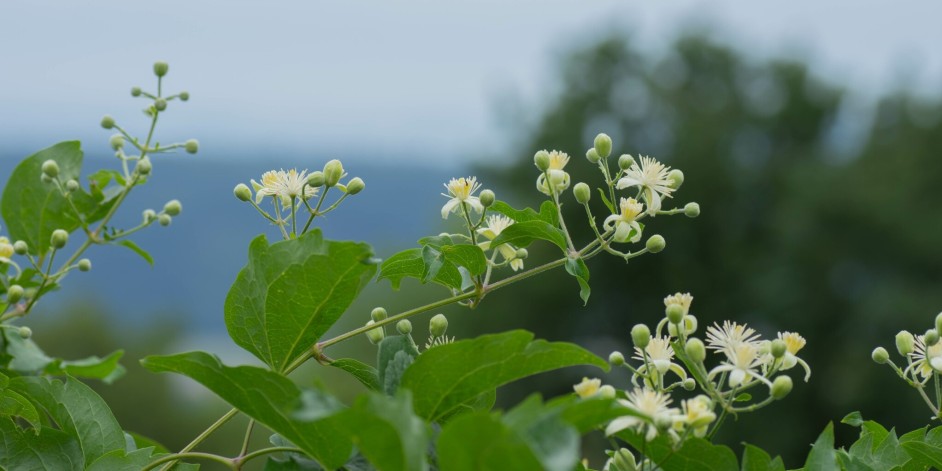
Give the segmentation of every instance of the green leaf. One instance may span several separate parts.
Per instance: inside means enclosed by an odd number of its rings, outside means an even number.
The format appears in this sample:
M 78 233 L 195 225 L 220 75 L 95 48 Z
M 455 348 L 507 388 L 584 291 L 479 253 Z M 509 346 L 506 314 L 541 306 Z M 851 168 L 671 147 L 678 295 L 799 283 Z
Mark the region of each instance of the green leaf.
M 426 458 L 428 450 L 429 433 L 428 426 L 413 413 L 410 391 L 403 391 L 395 397 L 388 397 L 378 393 L 368 393 L 360 396 L 352 407 L 338 416 L 336 422 L 342 425 L 342 429 L 350 440 L 356 443 L 357 449 L 377 468 L 384 471 L 419 471 L 428 469 Z
M 225 304 L 225 320 L 230 335 L 237 344 L 249 351 L 277 371 L 282 371 L 293 360 L 306 352 L 335 323 L 372 277 L 376 269 L 370 246 L 361 243 L 329 241 L 323 238 L 319 230 L 314 230 L 296 239 L 279 242 L 269 246 L 264 236 L 257 237 L 250 245 L 249 260 L 230 289 Z
M 124 367 L 118 363 L 124 354 L 123 350 L 118 350 L 103 358 L 92 356 L 81 360 L 67 361 L 56 359 L 44 368 L 47 374 L 59 375 L 66 374 L 77 377 L 100 379 L 107 384 L 111 384 L 124 375 L 126 371 Z
M 833 424 L 829 422 L 824 430 L 813 445 L 805 464 L 804 468 L 808 470 L 823 471 L 840 471 L 840 467 L 837 461 L 837 455 L 834 446 Z
M 435 421 L 447 414 L 455 408 L 485 392 L 512 381 L 543 372 L 574 365 L 594 365 L 606 371 L 609 363 L 576 345 L 560 342 L 551 343 L 543 340 L 532 341 L 534 335 L 521 329 L 438 346 L 423 353 L 406 371 L 400 386 L 413 390 L 416 414 L 430 421 Z
M 600 195 L 602 201 L 612 214 L 618 214 L 619 212 L 615 207 L 612 201 L 609 200 L 605 192 L 602 188 L 597 188 Z
M 484 253 L 482 249 L 475 245 L 451 245 L 442 248 L 442 253 L 446 260 L 459 267 L 464 267 L 469 271 L 471 275 L 479 275 L 485 273 L 487 266 L 487 261 Z
M 85 467 L 81 446 L 76 438 L 62 431 L 46 427 L 37 434 L 19 429 L 10 418 L 0 416 L 0 469 L 22 471 L 43 471 L 47 470 L 66 471 L 82 471 Z
M 357 360 L 349 358 L 333 360 L 329 365 L 345 371 L 351 374 L 365 386 L 372 390 L 381 390 L 382 388 L 378 378 L 378 373 L 377 369 Z
M 4 330 L 0 330 L 0 337 L 4 340 L 3 344 L 6 354 L 12 357 L 7 365 L 7 368 L 18 373 L 29 374 L 35 374 L 45 369 L 46 366 L 53 362 L 53 359 L 47 356 L 32 339 L 24 339 L 18 335 L 10 334 Z
M 133 447 L 129 445 L 127 448 L 130 451 L 147 448 L 153 448 L 154 454 L 159 454 L 170 453 L 170 451 L 164 446 L 151 438 L 132 432 L 125 431 L 125 438 L 133 443 Z
M 846 415 L 840 422 L 846 424 L 856 427 L 860 427 L 864 423 L 864 419 L 859 411 L 855 411 Z
M 559 411 L 560 418 L 576 428 L 580 434 L 585 434 L 607 424 L 613 419 L 628 415 L 641 417 L 640 413 L 619 404 L 616 400 L 597 397 L 582 399 L 572 395 L 557 398 L 549 402 L 548 406 L 555 408 Z
M 580 434 L 576 429 L 561 419 L 558 410 L 552 407 L 545 407 L 538 396 L 532 396 L 506 414 L 501 420 L 510 428 L 525 442 L 546 470 L 555 471 L 568 471 L 573 469 L 581 456 L 580 445 Z
M 378 375 L 378 381 L 386 395 L 394 395 L 399 387 L 404 373 L 420 354 L 410 335 L 392 335 L 384 338 L 379 345 L 377 357 Z
M 735 397 L 733 401 L 736 402 L 747 402 L 751 400 L 753 396 L 749 393 L 740 393 Z
M 116 450 L 104 455 L 92 463 L 85 471 L 139 471 L 153 460 L 152 455 L 155 449 L 151 448 L 145 448 L 129 452 L 122 450 Z
M 460 289 L 462 280 L 460 274 L 452 262 L 443 261 L 434 267 L 428 264 L 436 261 L 440 253 L 434 249 L 432 245 L 427 245 L 422 248 L 414 248 L 397 253 L 381 264 L 378 280 L 389 279 L 394 290 L 398 290 L 403 278 L 414 278 L 425 284 L 429 280 L 453 289 Z M 430 274 L 433 268 L 435 272 Z M 428 262 L 425 256 L 429 257 Z
M 510 470 L 518 471 L 542 470 L 543 466 L 527 442 L 509 427 L 490 414 L 483 412 L 475 412 L 457 417 L 444 426 L 438 439 L 437 448 L 439 468 L 446 471 Z
M 167 356 L 149 356 L 141 361 L 145 367 L 156 372 L 176 372 L 192 378 L 244 413 L 292 442 L 326 467 L 332 469 L 339 467 L 349 458 L 352 448 L 351 442 L 336 432 L 330 417 L 344 409 L 343 405 L 335 399 L 319 391 L 308 391 L 302 396 L 302 391 L 289 379 L 277 373 L 261 368 L 249 366 L 229 367 L 224 365 L 214 356 L 204 352 L 190 352 Z M 296 416 L 292 411 L 301 404 L 306 415 Z
M 150 266 L 154 266 L 154 260 L 152 256 L 146 251 L 130 240 L 125 239 L 115 243 L 117 245 L 125 247 L 131 250 L 145 260 Z
M 555 226 L 559 226 L 559 214 L 556 210 L 556 206 L 552 201 L 546 200 L 541 204 L 539 213 L 529 208 L 525 208 L 521 210 L 515 209 L 508 204 L 502 201 L 497 201 L 487 210 L 500 213 L 514 220 L 514 222 L 542 221 Z
M 0 388 L 0 417 L 20 417 L 32 426 L 35 430 L 39 431 L 41 427 L 40 416 L 35 406 L 24 396 L 14 391 L 8 389 Z
M 742 460 L 741 471 L 785 471 L 784 465 L 778 456 L 773 460 L 765 451 L 760 448 L 749 444 L 745 444 Z
M 556 227 L 544 221 L 535 220 L 531 221 L 519 222 L 509 226 L 501 231 L 496 238 L 491 241 L 491 245 L 495 247 L 505 243 L 511 244 L 517 247 L 526 247 L 536 240 L 545 240 L 554 244 L 564 251 L 567 251 L 567 244 L 564 233 Z
M 117 449 L 124 450 L 126 445 L 124 433 L 105 402 L 90 388 L 74 378 L 67 377 L 65 382 L 42 377 L 18 377 L 10 380 L 9 388 L 27 397 L 46 410 L 62 431 L 75 438 L 80 446 L 84 458 L 83 466 L 91 463 L 102 455 Z
M 587 304 L 591 291 L 590 287 L 588 283 L 590 274 L 587 266 L 582 258 L 567 258 L 565 268 L 568 273 L 576 278 L 580 286 L 580 297 L 583 301 L 585 306 Z
M 936 469 L 942 469 L 942 447 L 921 441 L 908 441 L 901 444 L 902 448 L 915 460 Z
M 659 435 L 651 441 L 646 441 L 644 435 L 632 429 L 619 431 L 616 435 L 626 441 L 638 450 L 643 450 L 650 459 L 665 471 L 738 471 L 739 467 L 736 456 L 730 448 L 713 444 L 703 438 L 690 438 L 686 439 L 680 449 L 675 451 L 671 440 L 665 435 Z

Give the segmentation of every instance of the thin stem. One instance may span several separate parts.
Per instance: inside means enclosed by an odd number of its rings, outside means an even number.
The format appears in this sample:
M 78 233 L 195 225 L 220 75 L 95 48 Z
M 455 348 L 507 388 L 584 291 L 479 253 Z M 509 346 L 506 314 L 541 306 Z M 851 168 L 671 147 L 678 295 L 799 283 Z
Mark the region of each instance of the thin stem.
M 170 456 L 177 456 L 177 458 L 161 460 L 151 464 L 151 466 L 141 471 L 146 471 L 146 469 L 152 469 L 154 464 L 168 462 L 165 466 L 162 467 L 160 471 L 165 471 L 170 469 L 180 458 L 186 458 L 186 456 L 179 456 L 185 454 L 186 454 L 219 428 L 239 413 L 238 409 L 233 408 L 196 437 L 178 453 Z
M 304 453 L 303 450 L 293 447 L 271 447 L 263 449 L 257 450 L 242 457 L 235 460 L 237 466 L 241 468 L 241 465 L 250 460 L 260 456 L 279 452 L 300 453 Z
M 238 456 L 241 457 L 245 456 L 248 450 L 251 438 L 255 423 L 255 420 L 250 418 L 247 426 L 243 444 Z
M 214 454 L 198 452 L 182 452 L 165 456 L 158 459 L 141 469 L 141 471 L 148 471 L 156 468 L 159 464 L 169 463 L 160 469 L 167 469 L 181 459 L 186 459 L 190 458 L 211 460 L 221 463 L 234 470 L 238 469 L 233 461 L 233 460 Z

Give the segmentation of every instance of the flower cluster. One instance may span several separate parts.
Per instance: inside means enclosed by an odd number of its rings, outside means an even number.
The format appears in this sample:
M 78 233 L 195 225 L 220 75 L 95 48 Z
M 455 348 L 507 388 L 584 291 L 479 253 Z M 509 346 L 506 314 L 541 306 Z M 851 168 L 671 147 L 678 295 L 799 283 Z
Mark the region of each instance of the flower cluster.
M 939 382 L 942 377 L 942 343 L 939 332 L 942 331 L 942 312 L 936 316 L 934 327 L 929 329 L 922 335 L 915 335 L 905 330 L 899 332 L 895 338 L 896 349 L 903 358 L 905 363 L 905 368 L 901 368 L 890 359 L 888 351 L 883 347 L 874 348 L 871 357 L 877 364 L 886 364 L 892 368 L 902 380 L 917 390 L 936 418 L 942 419 L 942 387 Z M 926 394 L 931 380 L 935 391 L 934 395 Z M 934 396 L 935 400 L 929 399 Z

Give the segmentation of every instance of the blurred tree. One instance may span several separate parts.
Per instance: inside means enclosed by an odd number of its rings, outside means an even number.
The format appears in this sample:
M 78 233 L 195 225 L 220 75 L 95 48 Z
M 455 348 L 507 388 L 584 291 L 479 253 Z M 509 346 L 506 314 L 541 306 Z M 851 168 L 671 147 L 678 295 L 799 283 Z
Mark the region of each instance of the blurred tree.
M 608 256 L 590 260 L 592 297 L 583 309 L 575 281 L 562 272 L 522 284 L 517 289 L 495 293 L 480 311 L 509 313 L 487 329 L 526 326 L 545 339 L 577 341 L 603 355 L 614 349 L 630 351 L 628 332 L 635 322 L 655 323 L 663 314 L 662 297 L 677 291 L 691 291 L 701 328 L 723 318 L 749 323 L 769 337 L 779 330 L 799 331 L 809 342 L 803 354 L 815 370 L 810 385 L 799 383 L 787 401 L 727 424 L 718 439 L 736 448 L 744 439 L 785 457 L 788 464 L 797 466 L 824 425 L 855 410 L 905 431 L 927 423 L 928 414 L 918 397 L 887 369 L 870 363 L 869 352 L 879 343 L 891 348 L 895 332 L 903 328 L 923 332 L 942 308 L 942 194 L 942 162 L 937 153 L 942 143 L 942 106 L 902 93 L 880 100 L 872 123 L 847 100 L 847 93 L 814 77 L 805 65 L 794 61 L 749 62 L 735 51 L 702 37 L 681 38 L 663 57 L 642 56 L 625 37 L 615 36 L 569 55 L 561 64 L 561 92 L 545 100 L 534 129 L 514 129 L 520 147 L 506 168 L 482 169 L 502 200 L 538 204 L 531 153 L 542 148 L 563 150 L 580 161 L 596 133 L 606 132 L 615 140 L 615 153 L 649 154 L 686 173 L 686 182 L 666 208 L 699 201 L 703 214 L 693 221 L 675 217 L 650 222 L 648 231 L 666 236 L 668 250 L 624 263 Z M 583 211 L 567 194 L 569 228 L 577 228 L 583 241 L 591 238 Z M 570 392 L 573 377 L 543 377 L 543 394 Z M 582 161 L 569 164 L 573 181 L 598 182 L 594 167 Z M 510 403 L 535 386 L 529 381 L 525 388 L 503 393 Z M 605 218 L 605 207 L 593 200 L 597 221 Z M 613 375 L 606 380 L 625 387 L 627 379 Z M 838 427 L 847 439 L 855 431 Z M 858 140 L 847 129 L 861 129 Z

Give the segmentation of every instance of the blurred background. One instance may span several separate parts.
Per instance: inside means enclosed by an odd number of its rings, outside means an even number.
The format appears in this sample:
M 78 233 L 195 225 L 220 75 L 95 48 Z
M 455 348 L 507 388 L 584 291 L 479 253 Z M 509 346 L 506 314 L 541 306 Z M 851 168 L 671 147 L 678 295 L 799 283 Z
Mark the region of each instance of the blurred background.
M 699 202 L 700 218 L 658 218 L 647 230 L 665 235 L 668 249 L 625 263 L 601 256 L 591 261 L 593 297 L 583 308 L 575 281 L 560 270 L 492 294 L 478 310 L 445 309 L 457 338 L 521 327 L 544 339 L 574 341 L 604 356 L 614 349 L 629 352 L 628 330 L 637 322 L 655 323 L 663 314 L 663 296 L 689 290 L 701 327 L 724 318 L 749 323 L 769 337 L 782 330 L 799 331 L 809 340 L 803 355 L 815 371 L 809 384 L 799 383 L 788 400 L 725 425 L 720 440 L 736 448 L 748 440 L 797 467 L 821 428 L 853 411 L 906 431 L 929 423 L 929 414 L 914 391 L 868 359 L 872 347 L 891 344 L 898 329 L 923 332 L 942 308 L 942 120 L 939 3 L 897 5 L 873 1 L 760 3 L 683 1 L 661 3 L 532 1 L 447 4 L 436 2 L 162 2 L 151 6 L 114 0 L 80 5 L 60 0 L 0 3 L 0 176 L 4 181 L 19 160 L 60 140 L 82 139 L 88 170 L 116 165 L 98 122 L 107 113 L 131 131 L 144 132 L 143 102 L 129 97 L 130 86 L 153 88 L 152 61 L 171 63 L 165 89 L 190 91 L 189 103 L 174 102 L 156 132 L 162 142 L 199 138 L 201 152 L 155 158 L 154 179 L 130 197 L 119 224 L 135 225 L 141 211 L 178 197 L 185 210 L 169 228 L 154 227 L 134 239 L 158 260 L 153 268 L 120 247 L 92 250 L 93 272 L 70 276 L 63 289 L 29 316 L 37 340 L 51 354 L 71 358 L 126 349 L 127 377 L 111 386 L 93 385 L 112 405 L 123 426 L 178 449 L 227 409 L 191 381 L 145 372 L 136 363 L 143 355 L 199 348 L 217 353 L 231 364 L 255 361 L 228 340 L 221 315 L 226 292 L 245 260 L 248 241 L 260 232 L 277 239 L 276 231 L 230 195 L 232 187 L 275 167 L 319 169 L 330 158 L 342 159 L 350 175 L 363 177 L 368 187 L 322 224 L 328 238 L 365 240 L 384 258 L 450 226 L 440 220 L 442 182 L 472 173 L 514 206 L 539 204 L 531 155 L 543 147 L 569 152 L 574 182 L 597 178 L 582 156 L 598 131 L 613 136 L 616 154 L 652 155 L 685 172 L 688 179 L 671 203 Z M 431 300 L 444 291 L 408 282 L 396 293 L 384 282 L 373 284 L 334 330 L 340 332 L 367 321 L 371 307 L 381 303 L 393 312 Z M 535 388 L 545 396 L 564 394 L 587 372 L 573 369 L 507 387 L 499 393 L 499 407 L 513 404 Z M 312 366 L 297 375 L 350 397 L 361 388 L 348 378 Z M 208 446 L 236 452 L 244 423 L 233 422 Z M 362 338 L 338 346 L 334 354 L 369 360 L 376 351 Z M 599 436 L 588 441 L 586 455 L 601 466 Z M 534 246 L 529 264 L 553 255 Z M 616 372 L 604 380 L 625 387 L 628 379 Z M 837 437 L 847 443 L 855 430 L 842 425 Z M 432 312 L 413 320 L 420 333 Z M 588 228 L 570 224 L 587 241 Z

